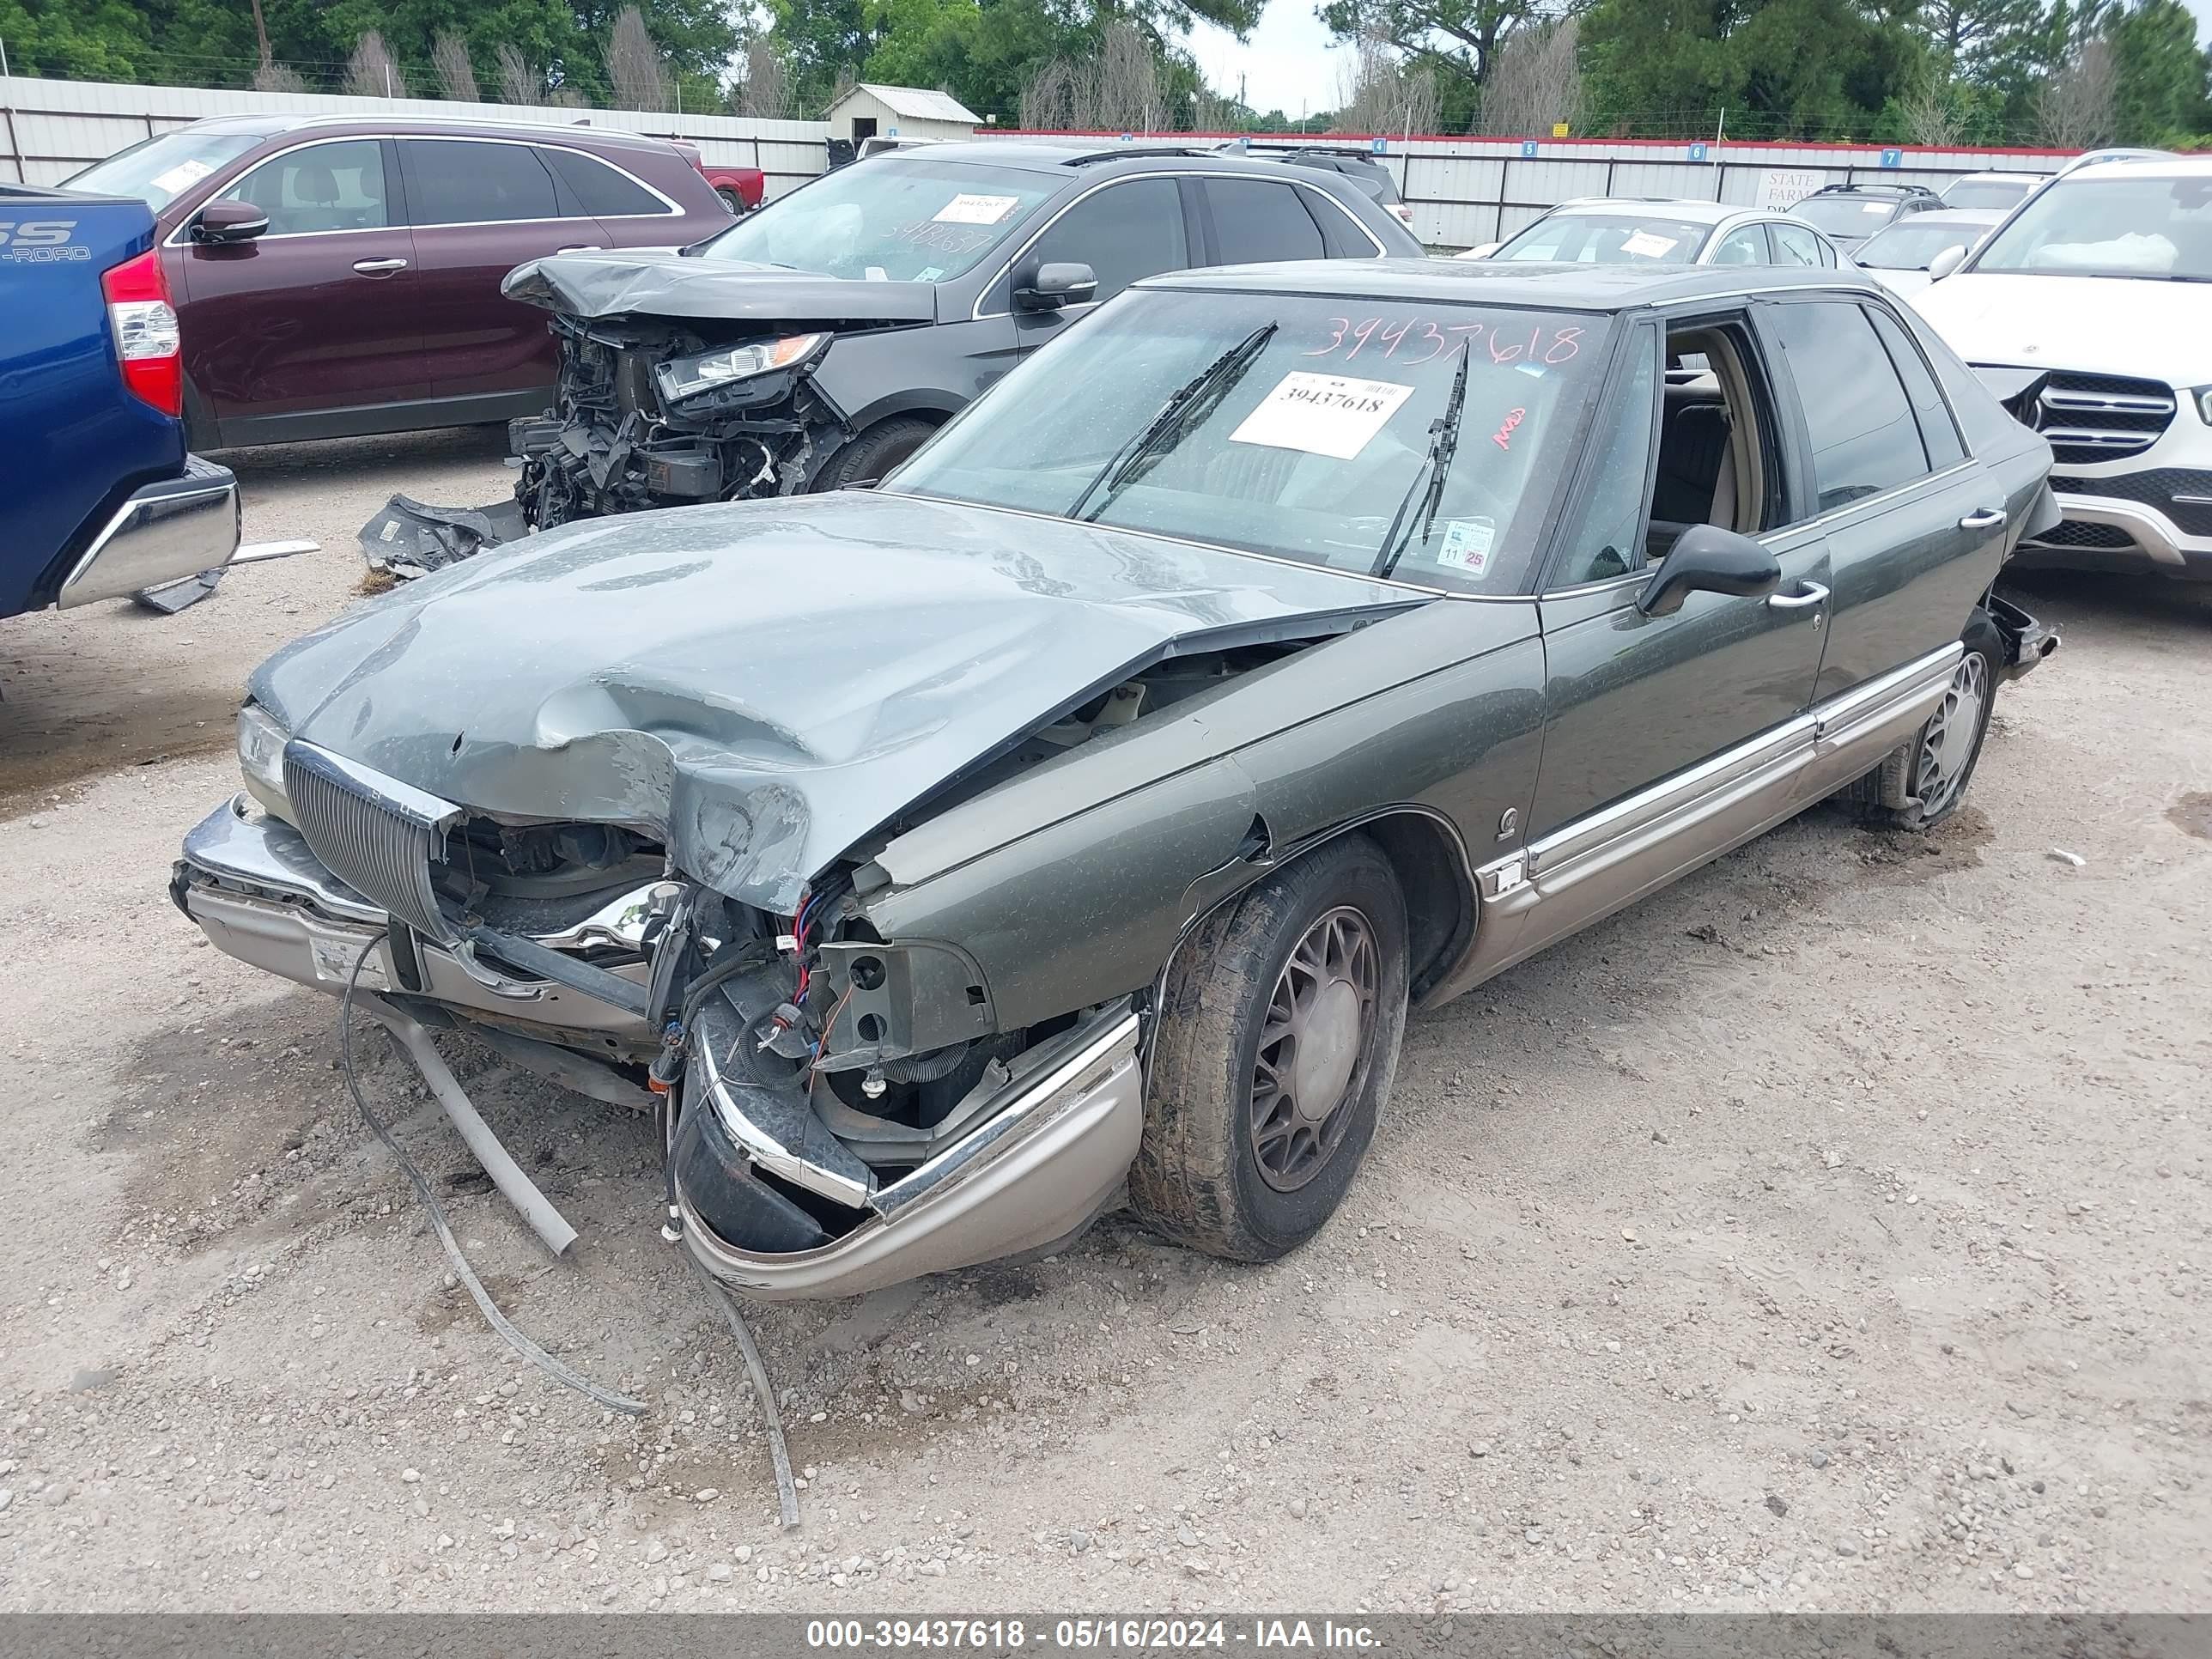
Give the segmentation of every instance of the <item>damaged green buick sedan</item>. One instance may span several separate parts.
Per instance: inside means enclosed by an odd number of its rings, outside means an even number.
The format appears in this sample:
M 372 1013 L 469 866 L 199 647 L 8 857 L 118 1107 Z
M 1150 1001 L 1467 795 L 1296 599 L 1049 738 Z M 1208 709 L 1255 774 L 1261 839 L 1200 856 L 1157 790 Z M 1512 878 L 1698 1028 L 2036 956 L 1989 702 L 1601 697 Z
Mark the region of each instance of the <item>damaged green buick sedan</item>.
M 665 1148 L 671 1230 L 722 1280 L 762 1297 L 838 1295 L 1059 1243 L 1122 1199 L 1166 1236 L 1239 1261 L 1273 1259 L 1313 1235 L 1341 1201 L 1389 1100 L 1404 1023 L 1826 797 L 1910 830 L 1955 811 L 1976 766 L 1996 690 L 2057 644 L 1991 587 L 2016 540 L 2053 522 L 2048 452 L 1909 313 L 1854 273 L 1435 263 L 1316 264 L 1177 274 L 1139 284 L 1024 362 L 874 489 L 588 520 L 500 548 L 356 609 L 283 650 L 255 673 L 238 728 L 246 789 L 189 834 L 173 883 L 177 903 L 225 951 L 300 983 L 354 994 L 399 1029 L 454 1028 L 603 1097 L 652 1103 Z

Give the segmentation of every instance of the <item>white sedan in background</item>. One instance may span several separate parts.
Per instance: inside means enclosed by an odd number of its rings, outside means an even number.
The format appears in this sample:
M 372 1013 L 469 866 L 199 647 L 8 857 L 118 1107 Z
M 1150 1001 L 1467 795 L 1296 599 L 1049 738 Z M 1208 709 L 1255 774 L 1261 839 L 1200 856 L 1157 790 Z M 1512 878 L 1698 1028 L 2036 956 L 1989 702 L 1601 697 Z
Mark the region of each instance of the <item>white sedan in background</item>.
M 1973 211 L 1945 210 L 1923 213 L 1894 222 L 1859 246 L 1851 256 L 1856 264 L 1891 291 L 1906 296 L 1918 293 L 1930 283 L 1929 267 L 1950 248 L 1970 252 L 2007 216 L 2003 210 Z
M 1505 241 L 1474 247 L 1455 257 L 1516 262 L 1778 265 L 1849 269 L 1852 264 L 1824 235 L 1802 222 L 1778 213 L 1711 202 L 1660 198 L 1589 198 L 1561 204 Z

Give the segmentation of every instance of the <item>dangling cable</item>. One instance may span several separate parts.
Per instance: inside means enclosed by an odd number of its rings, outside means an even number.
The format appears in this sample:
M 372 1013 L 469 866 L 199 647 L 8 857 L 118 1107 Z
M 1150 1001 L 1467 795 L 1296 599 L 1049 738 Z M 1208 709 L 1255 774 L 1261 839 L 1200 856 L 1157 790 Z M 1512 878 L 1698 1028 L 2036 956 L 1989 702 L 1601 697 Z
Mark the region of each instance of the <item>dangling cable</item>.
M 463 1281 L 487 1322 L 514 1350 L 554 1379 L 612 1410 L 634 1417 L 646 1414 L 647 1403 L 601 1388 L 532 1341 L 500 1311 L 465 1258 L 425 1177 L 368 1104 L 354 1068 L 351 1045 L 355 994 L 363 965 L 386 936 L 381 932 L 368 941 L 356 958 L 342 994 L 339 1027 L 340 1068 L 359 1115 L 396 1158 L 426 1210 L 458 1277 Z

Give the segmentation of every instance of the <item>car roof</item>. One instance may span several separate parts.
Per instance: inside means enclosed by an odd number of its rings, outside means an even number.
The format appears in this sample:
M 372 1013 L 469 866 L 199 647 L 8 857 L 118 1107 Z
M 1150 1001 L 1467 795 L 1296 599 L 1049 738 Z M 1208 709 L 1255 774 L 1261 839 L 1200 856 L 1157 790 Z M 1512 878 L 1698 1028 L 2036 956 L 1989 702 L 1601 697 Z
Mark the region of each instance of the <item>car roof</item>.
M 173 131 L 192 131 L 272 137 L 319 130 L 455 137 L 475 135 L 531 138 L 539 142 L 586 141 L 591 144 L 665 151 L 672 147 L 668 140 L 580 121 L 540 122 L 398 115 L 252 115 L 206 117 Z
M 2193 179 L 2212 178 L 2212 155 L 2159 156 L 2146 154 L 2140 156 L 2096 162 L 2078 167 L 2065 176 L 2064 181 L 2124 177 Z
M 1984 170 L 1959 175 L 1948 182 L 1947 185 L 1966 182 L 1985 183 L 1990 182 L 2017 183 L 2030 185 L 2046 181 L 2052 175 L 2042 173 L 2002 170 Z
M 1235 266 L 1158 275 L 1141 280 L 1135 287 L 1452 303 L 1468 302 L 1609 313 L 1744 293 L 1842 288 L 1880 294 L 1879 286 L 1856 270 L 1806 267 L 1644 265 L 1569 263 L 1499 264 L 1484 261 L 1405 258 L 1305 261 Z
M 1284 162 L 1280 155 L 1248 156 L 1218 151 L 1210 146 L 1056 137 L 981 139 L 930 147 L 925 156 L 909 157 L 889 154 L 880 159 L 885 166 L 923 158 L 932 164 L 969 164 L 1055 174 L 1071 183 L 1133 172 L 1162 170 L 1217 172 L 1281 179 Z M 1316 173 L 1334 169 L 1316 167 L 1307 171 Z M 1300 182 L 1319 184 L 1319 179 L 1310 178 Z
M 1999 209 L 1966 209 L 1947 208 L 1906 216 L 1894 222 L 1875 234 L 1887 234 L 1890 231 L 1907 228 L 1936 227 L 1989 227 L 2000 222 L 2008 216 L 2008 210 Z
M 1583 213 L 1644 214 L 1689 222 L 1711 225 L 1738 216 L 1781 216 L 1740 205 L 1681 198 L 1581 198 L 1560 204 L 1544 217 Z

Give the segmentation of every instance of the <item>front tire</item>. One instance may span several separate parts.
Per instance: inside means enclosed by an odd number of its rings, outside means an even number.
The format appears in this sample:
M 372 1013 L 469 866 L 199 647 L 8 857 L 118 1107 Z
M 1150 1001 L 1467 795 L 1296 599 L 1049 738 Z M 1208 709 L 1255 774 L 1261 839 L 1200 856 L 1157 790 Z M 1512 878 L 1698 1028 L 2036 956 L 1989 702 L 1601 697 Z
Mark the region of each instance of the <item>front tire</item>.
M 1170 965 L 1154 1042 L 1143 1136 L 1129 1178 L 1132 1203 L 1141 1220 L 1176 1242 L 1217 1256 L 1253 1262 L 1275 1260 L 1312 1237 L 1338 1207 L 1365 1152 L 1395 1073 L 1407 1013 L 1408 973 L 1405 901 L 1392 867 L 1372 840 L 1356 834 L 1341 837 L 1267 879 L 1205 921 Z
M 910 456 L 937 429 L 933 422 L 918 416 L 904 416 L 890 417 L 870 427 L 833 454 L 818 473 L 813 489 L 822 491 L 841 489 L 863 482 L 877 482 Z

